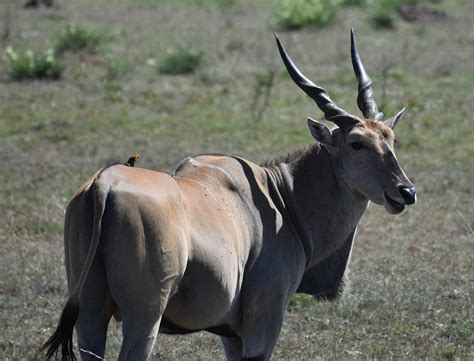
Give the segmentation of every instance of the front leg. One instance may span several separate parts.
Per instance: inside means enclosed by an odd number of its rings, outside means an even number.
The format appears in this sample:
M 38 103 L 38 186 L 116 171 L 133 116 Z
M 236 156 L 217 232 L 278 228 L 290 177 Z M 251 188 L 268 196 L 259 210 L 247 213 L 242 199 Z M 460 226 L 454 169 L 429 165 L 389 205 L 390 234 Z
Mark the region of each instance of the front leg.
M 274 313 L 272 314 L 266 312 L 254 319 L 254 322 L 247 321 L 244 327 L 242 334 L 243 345 L 242 360 L 263 361 L 269 360 L 280 333 L 283 322 L 283 314 L 284 310 L 274 310 Z
M 269 360 L 282 328 L 284 313 L 287 305 L 288 295 L 282 292 L 280 287 L 271 289 L 266 288 L 266 292 L 254 295 L 251 300 L 244 305 L 244 315 L 241 335 L 242 343 L 242 360 L 262 361 Z
M 240 338 L 232 337 L 221 337 L 221 341 L 223 345 L 226 356 L 227 361 L 240 361 L 242 358 L 242 342 Z

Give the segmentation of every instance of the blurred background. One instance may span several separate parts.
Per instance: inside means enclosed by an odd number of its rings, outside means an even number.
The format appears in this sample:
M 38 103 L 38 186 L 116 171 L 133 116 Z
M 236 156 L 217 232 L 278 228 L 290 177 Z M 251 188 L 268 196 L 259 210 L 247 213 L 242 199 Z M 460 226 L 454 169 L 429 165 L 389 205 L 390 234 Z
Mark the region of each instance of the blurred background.
M 133 153 L 142 155 L 136 166 L 170 172 L 184 156 L 207 152 L 231 153 L 257 162 L 298 149 L 312 141 L 305 120 L 308 115 L 321 120 L 322 114 L 288 77 L 276 49 L 273 32 L 277 31 L 297 65 L 315 82 L 327 89 L 338 105 L 356 115 L 356 81 L 350 64 L 350 28 L 355 27 L 360 54 L 372 79 L 379 106 L 389 117 L 405 105 L 407 114 L 397 129 L 397 154 L 408 175 L 415 179 L 420 202 L 397 217 L 373 204 L 363 218 L 352 256 L 349 287 L 336 303 L 317 303 L 310 297 L 298 295 L 291 301 L 281 336 L 274 353 L 274 360 L 359 359 L 469 359 L 474 357 L 473 266 L 474 229 L 473 180 L 474 134 L 473 130 L 474 78 L 474 9 L 472 0 L 178 0 L 23 0 L 2 0 L 0 7 L 0 319 L 0 360 L 30 359 L 54 329 L 67 296 L 63 258 L 62 230 L 65 207 L 77 187 L 97 169 L 113 162 L 125 162 Z M 160 336 L 152 357 L 157 360 L 225 359 L 217 336 L 200 333 L 187 336 Z M 120 324 L 110 322 L 107 358 L 116 359 L 120 343 Z

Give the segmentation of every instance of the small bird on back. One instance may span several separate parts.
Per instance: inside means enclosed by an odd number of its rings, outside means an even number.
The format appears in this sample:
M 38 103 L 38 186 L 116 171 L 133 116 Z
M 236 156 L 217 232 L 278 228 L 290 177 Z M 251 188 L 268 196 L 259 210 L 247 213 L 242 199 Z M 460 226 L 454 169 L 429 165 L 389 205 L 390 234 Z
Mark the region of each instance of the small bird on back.
M 131 156 L 124 165 L 126 165 L 130 167 L 134 167 L 136 161 L 140 159 L 141 157 L 141 156 L 137 154 L 132 156 Z

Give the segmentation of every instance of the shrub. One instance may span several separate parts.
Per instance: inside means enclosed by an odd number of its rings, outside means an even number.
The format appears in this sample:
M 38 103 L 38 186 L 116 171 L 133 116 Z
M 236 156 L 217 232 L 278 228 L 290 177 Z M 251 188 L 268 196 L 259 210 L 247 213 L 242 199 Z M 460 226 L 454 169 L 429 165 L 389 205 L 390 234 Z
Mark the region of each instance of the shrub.
M 168 48 L 164 56 L 158 61 L 158 69 L 160 73 L 167 74 L 187 74 L 192 73 L 198 69 L 201 66 L 204 55 L 204 51 L 191 47 L 186 47 L 182 45 L 180 45 L 170 48 Z
M 398 18 L 398 10 L 402 4 L 413 4 L 425 0 L 379 0 L 373 3 L 373 8 L 374 10 L 369 17 L 369 20 L 375 28 L 384 29 L 392 29 L 396 27 L 396 22 Z
M 396 21 L 395 13 L 389 9 L 381 8 L 379 9 L 378 9 L 371 15 L 369 20 L 374 27 L 380 29 L 391 29 L 395 28 L 395 19 Z
M 16 52 L 10 46 L 6 50 L 4 58 L 7 65 L 7 71 L 12 78 L 17 80 L 32 79 L 56 79 L 60 78 L 64 69 L 63 65 L 58 62 L 55 57 L 52 49 L 47 50 L 44 54 L 36 53 L 32 50 L 28 50 L 24 52 Z
M 284 0 L 274 9 L 273 16 L 277 26 L 287 29 L 297 29 L 310 24 L 314 24 L 323 25 L 330 21 L 336 13 L 340 0 Z
M 60 53 L 68 51 L 75 52 L 84 50 L 92 52 L 96 51 L 98 47 L 102 44 L 105 39 L 105 36 L 99 32 L 81 25 L 69 24 L 65 30 L 58 34 L 56 41 L 55 48 L 56 52 Z

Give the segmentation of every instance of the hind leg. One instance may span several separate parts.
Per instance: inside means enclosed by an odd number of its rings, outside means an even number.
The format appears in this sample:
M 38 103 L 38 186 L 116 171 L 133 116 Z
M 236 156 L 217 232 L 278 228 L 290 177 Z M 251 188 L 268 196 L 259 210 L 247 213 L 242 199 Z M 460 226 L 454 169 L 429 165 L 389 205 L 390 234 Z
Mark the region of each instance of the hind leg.
M 93 263 L 89 275 L 84 285 L 80 300 L 80 310 L 76 325 L 76 330 L 80 352 L 82 360 L 98 360 L 97 357 L 104 358 L 105 349 L 108 324 L 115 308 L 115 304 L 109 291 L 102 263 L 96 258 Z
M 151 354 L 158 332 L 161 319 L 169 298 L 184 273 L 185 263 L 175 258 L 176 254 L 169 254 L 169 258 L 161 259 L 155 259 L 149 252 L 148 256 L 152 259 L 146 259 L 144 263 L 130 262 L 124 267 L 112 267 L 113 271 L 107 276 L 113 298 L 116 303 L 122 317 L 122 326 L 123 340 L 118 360 L 147 360 Z
M 83 360 L 97 360 L 100 358 L 104 358 L 107 328 L 109 319 L 99 319 L 93 315 L 89 314 L 80 316 L 76 325 L 76 329 L 78 340 L 78 344 L 82 361 Z
M 120 351 L 119 360 L 147 360 L 151 354 L 158 333 L 161 317 L 158 310 L 158 314 L 145 315 L 145 314 L 124 318 L 122 325 L 123 337 L 122 346 Z
M 175 283 L 175 277 L 173 275 L 161 280 L 159 289 L 152 287 L 157 284 L 149 283 L 145 280 L 141 280 L 141 285 L 148 286 L 148 288 L 154 292 L 146 297 L 134 297 L 124 302 L 123 297 L 119 302 L 121 312 L 123 316 L 122 328 L 123 336 L 122 346 L 120 351 L 119 360 L 146 360 L 150 357 L 159 329 L 160 321 L 168 300 L 171 290 Z M 137 293 L 143 295 L 143 291 Z
M 241 339 L 237 338 L 225 337 L 221 337 L 221 341 L 223 345 L 226 356 L 227 361 L 240 361 L 242 357 L 242 343 Z
M 75 326 L 81 360 L 98 360 L 97 356 L 103 358 L 105 350 L 107 329 L 109 321 L 116 307 L 109 290 L 104 263 L 101 257 L 95 256 L 79 297 L 79 305 L 80 309 Z M 85 258 L 91 243 L 83 240 L 91 240 L 92 219 L 88 218 L 80 218 L 77 213 L 92 202 L 88 197 L 79 201 L 88 203 L 80 204 L 81 208 L 73 209 L 71 214 L 66 219 L 66 230 L 70 230 L 65 237 L 65 255 L 69 292 L 72 293 L 76 286 L 83 267 Z
M 164 259 L 139 268 L 132 263 L 122 268 L 114 268 L 115 272 L 109 278 L 110 289 L 122 317 L 122 326 L 123 338 L 121 350 L 119 356 L 119 360 L 147 360 L 151 353 L 157 336 L 162 315 L 166 307 L 170 295 L 184 272 L 184 266 L 180 263 L 178 267 L 162 267 L 168 263 Z M 178 272 L 171 272 L 172 268 Z M 122 270 L 127 271 L 122 274 Z
M 123 340 L 119 360 L 146 360 L 152 351 L 162 315 L 165 309 L 170 295 L 176 287 L 185 271 L 188 257 L 187 248 L 187 236 L 182 223 L 184 216 L 181 204 L 171 199 L 174 195 L 163 195 L 159 187 L 157 193 L 143 198 L 142 193 L 124 192 L 111 192 L 109 201 L 111 212 L 105 212 L 104 217 L 102 239 L 104 259 L 107 272 L 107 281 L 113 298 L 122 316 Z M 152 187 L 146 192 L 153 192 Z
M 97 357 L 104 358 L 105 349 L 108 324 L 112 315 L 112 314 L 109 310 L 105 310 L 98 307 L 97 309 L 93 310 L 81 308 L 76 325 L 76 331 L 78 340 L 78 344 L 82 360 L 97 360 Z M 112 302 L 110 298 L 110 305 Z

